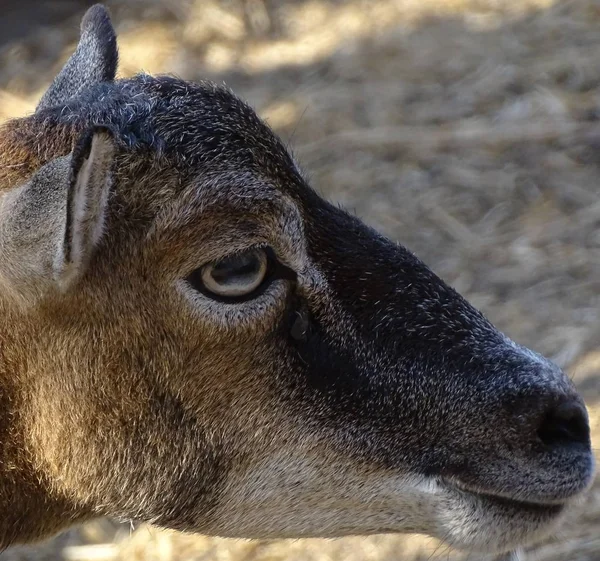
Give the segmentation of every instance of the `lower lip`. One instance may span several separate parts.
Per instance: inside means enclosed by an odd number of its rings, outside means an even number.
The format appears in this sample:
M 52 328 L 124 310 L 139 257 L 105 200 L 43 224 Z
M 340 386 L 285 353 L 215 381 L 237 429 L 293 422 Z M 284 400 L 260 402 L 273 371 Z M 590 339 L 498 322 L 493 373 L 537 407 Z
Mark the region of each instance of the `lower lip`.
M 563 512 L 566 506 L 565 504 L 552 504 L 534 503 L 490 495 L 483 493 L 459 489 L 462 492 L 494 505 L 498 507 L 513 510 L 517 510 L 521 512 L 526 512 L 533 515 L 548 517 L 553 517 L 557 516 Z

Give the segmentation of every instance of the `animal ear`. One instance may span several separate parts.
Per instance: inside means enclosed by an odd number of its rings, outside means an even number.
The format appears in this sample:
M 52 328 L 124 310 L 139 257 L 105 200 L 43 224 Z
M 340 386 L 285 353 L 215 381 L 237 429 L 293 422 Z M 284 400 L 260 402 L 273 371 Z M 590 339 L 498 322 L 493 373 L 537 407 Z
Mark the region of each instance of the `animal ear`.
M 84 272 L 96 246 L 101 238 L 104 229 L 106 209 L 112 181 L 112 174 L 115 146 L 112 136 L 107 129 L 95 128 L 83 136 L 75 147 L 71 157 L 64 217 L 64 234 L 60 250 L 55 261 L 55 275 L 62 289 L 67 287 Z
M 61 104 L 74 97 L 83 90 L 96 84 L 114 80 L 116 73 L 118 58 L 116 35 L 107 10 L 104 6 L 98 4 L 91 7 L 84 16 L 81 23 L 81 37 L 76 50 L 62 69 L 42 98 L 38 106 L 37 110 Z
M 84 273 L 102 234 L 111 184 L 115 146 L 112 136 L 107 130 L 100 128 L 86 132 L 78 141 L 71 155 L 58 158 L 46 164 L 35 173 L 28 182 L 0 195 L 0 290 L 26 306 L 31 306 L 48 293 L 56 290 L 65 291 Z

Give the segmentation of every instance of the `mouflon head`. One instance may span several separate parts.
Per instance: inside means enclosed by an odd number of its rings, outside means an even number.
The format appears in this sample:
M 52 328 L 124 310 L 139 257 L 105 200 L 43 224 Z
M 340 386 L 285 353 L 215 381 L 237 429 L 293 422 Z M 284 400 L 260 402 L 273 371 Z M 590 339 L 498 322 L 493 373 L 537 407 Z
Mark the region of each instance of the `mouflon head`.
M 272 538 L 401 532 L 428 533 L 459 547 L 500 552 L 544 536 L 592 481 L 593 465 L 586 409 L 567 376 L 552 362 L 510 340 L 407 249 L 390 241 L 348 213 L 326 202 L 311 188 L 283 144 L 247 104 L 220 85 L 144 75 L 115 81 L 117 56 L 115 35 L 104 7 L 93 6 L 83 20 L 81 42 L 32 115 L 0 128 L 0 396 L 3 408 L 0 489 L 14 497 L 10 520 L 0 523 L 1 544 L 45 536 L 75 522 L 102 515 L 140 519 L 171 528 L 225 536 Z

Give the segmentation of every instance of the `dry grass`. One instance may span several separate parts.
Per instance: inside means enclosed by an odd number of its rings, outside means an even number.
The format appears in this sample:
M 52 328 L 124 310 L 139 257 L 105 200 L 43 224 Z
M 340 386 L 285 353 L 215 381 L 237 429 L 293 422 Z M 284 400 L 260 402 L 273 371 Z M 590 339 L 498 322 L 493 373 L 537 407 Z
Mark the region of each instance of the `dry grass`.
M 600 2 L 593 0 L 297 0 L 155 0 L 109 1 L 120 30 L 123 75 L 138 71 L 175 72 L 187 78 L 224 80 L 250 101 L 292 145 L 318 188 L 327 196 L 345 204 L 392 237 L 405 243 L 516 339 L 553 358 L 573 375 L 589 403 L 597 450 L 600 443 L 600 191 L 598 186 L 600 154 Z M 248 542 L 191 536 L 101 521 L 71 532 L 40 547 L 15 549 L 5 554 L 6 559 L 280 561 L 465 559 L 431 540 L 410 536 L 381 536 L 330 541 Z M 0 52 L 0 120 L 29 111 L 76 41 L 77 16 L 57 29 L 37 29 L 18 42 L 5 45 Z M 528 559 L 555 561 L 600 559 L 600 486 L 597 482 L 585 505 L 553 540 L 528 553 Z

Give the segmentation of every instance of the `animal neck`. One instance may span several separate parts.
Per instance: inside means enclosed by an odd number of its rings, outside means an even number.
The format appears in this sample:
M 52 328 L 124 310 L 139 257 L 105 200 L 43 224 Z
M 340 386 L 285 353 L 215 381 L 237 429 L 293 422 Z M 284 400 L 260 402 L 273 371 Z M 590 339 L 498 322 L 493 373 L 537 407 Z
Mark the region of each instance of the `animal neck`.
M 21 313 L 9 312 L 0 296 L 0 384 L 0 513 L 0 550 L 12 544 L 42 539 L 59 531 L 85 516 L 80 514 L 72 501 L 48 477 L 32 449 L 30 434 L 35 426 L 36 407 L 31 398 L 35 392 L 32 382 L 34 377 L 28 366 L 31 362 L 28 355 L 31 346 L 26 341 L 27 322 Z

